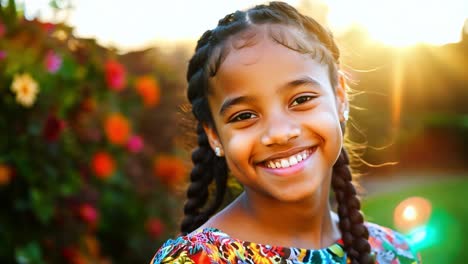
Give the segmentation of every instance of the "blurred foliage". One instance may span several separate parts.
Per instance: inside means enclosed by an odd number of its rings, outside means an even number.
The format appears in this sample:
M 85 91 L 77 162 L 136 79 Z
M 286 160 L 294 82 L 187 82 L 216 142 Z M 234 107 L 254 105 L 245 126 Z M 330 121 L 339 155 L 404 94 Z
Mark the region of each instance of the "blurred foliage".
M 426 199 L 430 202 L 432 208 L 430 216 L 427 222 L 423 223 L 406 233 L 413 248 L 421 254 L 422 262 L 427 264 L 450 263 L 465 263 L 468 256 L 468 252 L 463 248 L 467 241 L 468 233 L 468 228 L 466 224 L 468 221 L 468 209 L 465 203 L 460 198 L 460 194 L 464 193 L 468 187 L 468 181 L 465 174 L 457 177 L 447 177 L 451 175 L 440 175 L 440 179 L 428 184 L 410 187 L 401 188 L 397 191 L 389 193 L 375 195 L 367 198 L 363 204 L 363 210 L 366 214 L 366 219 L 395 229 L 394 216 L 395 209 L 400 202 L 409 197 L 420 197 Z M 423 231 L 418 238 L 414 238 L 413 233 Z M 418 212 L 417 205 L 414 211 Z
M 75 37 L 71 28 L 65 25 L 25 20 L 17 10 L 14 1 L 2 1 L 0 8 L 0 108 L 2 115 L 0 122 L 0 198 L 5 202 L 0 209 L 0 263 L 147 263 L 165 238 L 175 230 L 180 198 L 176 197 L 178 185 L 185 179 L 187 169 L 175 144 L 176 126 L 170 125 L 180 101 L 181 74 L 154 49 L 137 54 L 118 55 L 114 49 L 100 47 L 94 39 L 80 39 Z M 65 1 L 54 1 L 58 8 Z

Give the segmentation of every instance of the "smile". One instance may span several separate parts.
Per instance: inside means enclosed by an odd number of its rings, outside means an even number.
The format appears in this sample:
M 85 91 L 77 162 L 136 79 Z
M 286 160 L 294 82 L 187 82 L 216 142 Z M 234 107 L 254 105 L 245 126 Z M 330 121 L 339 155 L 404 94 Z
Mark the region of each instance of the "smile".
M 301 163 L 305 160 L 315 151 L 316 147 L 314 147 L 299 152 L 288 157 L 281 158 L 279 159 L 275 159 L 269 160 L 264 162 L 264 166 L 268 168 L 275 169 L 281 169 L 288 168 Z

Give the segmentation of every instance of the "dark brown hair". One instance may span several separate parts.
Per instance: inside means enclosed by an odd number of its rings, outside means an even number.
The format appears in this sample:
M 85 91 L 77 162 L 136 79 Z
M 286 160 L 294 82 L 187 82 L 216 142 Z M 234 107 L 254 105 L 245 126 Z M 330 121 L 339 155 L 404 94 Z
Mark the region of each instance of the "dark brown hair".
M 189 63 L 187 75 L 188 87 L 188 98 L 192 106 L 192 112 L 197 120 L 198 147 L 192 153 L 193 168 L 190 175 L 190 183 L 187 193 L 188 198 L 184 207 L 184 218 L 181 225 L 181 230 L 183 234 L 193 231 L 209 219 L 221 206 L 226 189 L 228 170 L 225 159 L 216 156 L 210 147 L 203 125 L 207 125 L 214 128 L 214 124 L 208 102 L 207 96 L 210 91 L 209 79 L 215 75 L 231 46 L 226 45 L 229 38 L 259 25 L 272 24 L 291 26 L 303 33 L 309 44 L 298 41 L 290 43 L 280 34 L 270 32 L 270 37 L 278 43 L 298 52 L 311 55 L 328 65 L 331 83 L 334 88 L 338 83 L 338 74 L 340 53 L 331 33 L 313 19 L 299 13 L 296 9 L 285 3 L 279 2 L 272 2 L 267 5 L 258 5 L 246 11 L 237 11 L 221 19 L 215 29 L 206 31 L 198 41 L 194 54 Z M 365 264 L 374 263 L 373 259 L 370 254 L 370 246 L 368 240 L 368 231 L 364 224 L 363 216 L 360 210 L 360 201 L 357 196 L 355 187 L 352 183 L 352 175 L 350 170 L 348 154 L 343 147 L 338 159 L 333 167 L 332 184 L 338 206 L 339 224 L 345 249 L 351 262 Z M 214 198 L 209 199 L 209 185 L 214 182 L 215 187 Z M 343 133 L 346 125 L 342 124 Z

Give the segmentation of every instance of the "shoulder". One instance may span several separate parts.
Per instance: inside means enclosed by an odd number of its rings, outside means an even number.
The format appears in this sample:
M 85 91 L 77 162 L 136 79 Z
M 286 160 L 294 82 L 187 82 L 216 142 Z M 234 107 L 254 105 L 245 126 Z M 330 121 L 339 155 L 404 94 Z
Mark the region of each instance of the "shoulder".
M 400 233 L 396 231 L 389 228 L 385 227 L 372 223 L 367 222 L 365 225 L 368 229 L 369 233 L 369 241 L 372 251 L 376 258 L 376 263 L 381 264 L 381 263 L 402 264 L 413 264 L 420 263 L 420 260 L 416 253 L 412 251 L 408 242 L 404 236 Z
M 217 244 L 218 239 L 215 232 L 208 230 L 200 230 L 185 236 L 180 236 L 174 239 L 167 240 L 159 249 L 149 264 L 164 263 L 217 263 L 216 258 L 218 254 Z

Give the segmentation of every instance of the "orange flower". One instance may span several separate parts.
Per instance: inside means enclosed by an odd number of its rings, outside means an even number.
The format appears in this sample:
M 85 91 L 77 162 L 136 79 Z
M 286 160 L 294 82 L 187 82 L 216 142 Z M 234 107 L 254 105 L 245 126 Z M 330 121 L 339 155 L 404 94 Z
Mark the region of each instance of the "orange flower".
M 93 156 L 91 165 L 93 171 L 98 178 L 105 179 L 109 178 L 114 173 L 115 169 L 115 164 L 114 160 L 111 155 L 104 151 L 100 151 L 102 152 L 98 152 Z
M 88 234 L 83 237 L 84 243 L 86 247 L 87 251 L 92 257 L 97 258 L 100 256 L 100 246 L 99 242 L 95 236 L 90 234 Z
M 137 92 L 141 97 L 145 106 L 150 107 L 154 106 L 158 104 L 160 100 L 160 91 L 159 86 L 154 78 L 149 76 L 143 76 L 138 78 L 137 78 L 135 82 L 135 87 Z
M 119 113 L 114 113 L 107 118 L 105 122 L 105 132 L 108 140 L 112 143 L 118 145 L 122 145 L 127 143 L 129 136 L 131 131 L 129 122 L 126 117 Z
M 11 168 L 7 165 L 4 164 L 0 164 L 0 186 L 7 185 L 11 180 L 12 176 L 12 172 Z
M 179 183 L 186 175 L 187 169 L 183 163 L 179 158 L 172 156 L 165 155 L 161 155 L 155 159 L 154 168 L 154 172 L 155 176 L 159 178 L 162 182 L 169 185 L 173 185 Z

